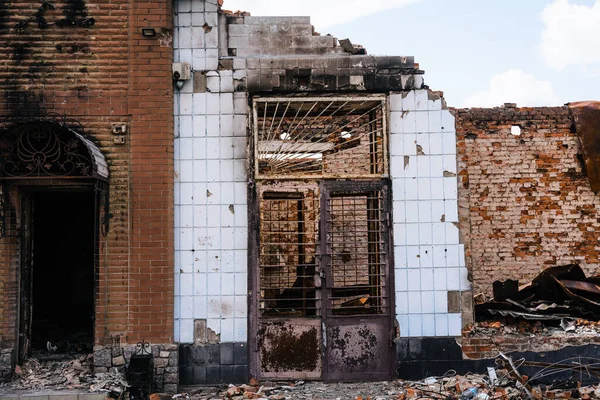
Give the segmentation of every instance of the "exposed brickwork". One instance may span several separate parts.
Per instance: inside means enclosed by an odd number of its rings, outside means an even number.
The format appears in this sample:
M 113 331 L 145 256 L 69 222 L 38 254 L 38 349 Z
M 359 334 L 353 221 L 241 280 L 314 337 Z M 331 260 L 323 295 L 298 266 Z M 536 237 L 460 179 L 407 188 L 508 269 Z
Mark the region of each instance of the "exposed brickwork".
M 131 226 L 132 231 L 130 249 L 130 295 L 129 312 L 130 334 L 126 341 L 135 342 L 144 339 L 149 342 L 168 343 L 173 342 L 173 302 L 174 296 L 173 273 L 174 180 L 173 131 L 173 85 L 171 79 L 172 45 L 163 45 L 154 38 L 146 39 L 141 36 L 141 28 L 149 26 L 164 27 L 170 32 L 172 28 L 171 0 L 152 1 L 130 1 L 129 19 L 131 24 L 130 51 L 130 76 L 128 98 L 128 110 L 131 117 Z
M 588 344 L 595 344 L 600 343 L 600 336 L 593 334 L 571 334 L 544 336 L 543 335 L 482 335 L 472 336 L 464 335 L 461 341 L 461 345 L 463 353 L 466 358 L 473 359 L 493 358 L 498 356 L 499 352 L 505 353 L 530 351 L 539 352 L 545 352 L 557 350 L 567 346 L 578 346 Z
M 587 275 L 598 273 L 598 236 L 600 232 L 600 202 L 592 191 L 579 159 L 580 149 L 576 134 L 572 132 L 572 118 L 567 107 L 545 108 L 508 108 L 456 110 L 459 184 L 460 228 L 466 251 L 467 264 L 471 271 L 475 293 L 482 292 L 491 295 L 491 283 L 496 280 L 515 279 L 525 282 L 532 279 L 545 267 L 576 262 L 581 264 Z M 521 126 L 521 136 L 510 135 L 512 125 Z
M 0 119 L 11 118 L 42 112 L 56 112 L 78 121 L 107 158 L 110 171 L 110 212 L 113 216 L 107 238 L 102 238 L 99 247 L 99 264 L 97 286 L 95 340 L 97 344 L 112 342 L 135 343 L 142 338 L 151 343 L 172 343 L 173 319 L 173 95 L 171 76 L 172 50 L 172 2 L 165 0 L 140 1 L 116 0 L 110 2 L 57 0 L 48 2 L 21 0 L 1 3 L 0 11 Z M 0 240 L 0 293 L 3 299 L 0 309 L 0 342 L 3 349 L 12 349 L 16 344 L 17 323 L 19 248 L 18 193 L 11 197 L 12 215 L 7 238 Z M 111 130 L 112 123 L 128 123 L 125 145 L 114 145 Z M 159 36 L 147 39 L 142 36 L 141 27 L 156 27 Z

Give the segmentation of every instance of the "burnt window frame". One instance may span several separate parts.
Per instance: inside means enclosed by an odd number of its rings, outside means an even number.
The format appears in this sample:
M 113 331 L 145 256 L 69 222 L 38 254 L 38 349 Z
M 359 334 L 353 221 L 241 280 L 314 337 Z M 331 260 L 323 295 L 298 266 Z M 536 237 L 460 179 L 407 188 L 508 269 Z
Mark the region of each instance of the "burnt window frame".
M 251 148 L 253 177 L 257 180 L 289 180 L 310 179 L 314 180 L 333 179 L 374 179 L 389 178 L 389 135 L 388 118 L 389 114 L 388 99 L 386 95 L 372 94 L 373 95 L 350 96 L 334 96 L 312 97 L 308 96 L 282 97 L 267 97 L 255 96 L 252 100 L 252 110 L 251 125 L 252 144 Z M 292 174 L 260 174 L 260 146 L 259 123 L 260 117 L 258 103 L 277 103 L 275 113 L 279 108 L 279 103 L 331 103 L 336 102 L 345 104 L 350 103 L 362 104 L 369 103 L 378 103 L 371 111 L 376 113 L 379 109 L 382 117 L 378 118 L 373 114 L 369 115 L 370 132 L 376 133 L 381 130 L 381 157 L 382 171 L 373 171 L 373 161 L 372 157 L 374 140 L 369 143 L 370 149 L 370 158 L 369 173 L 354 174 L 346 173 Z M 372 125 L 381 119 L 381 128 L 377 129 Z M 337 116 L 361 115 L 357 112 Z M 281 109 L 288 110 L 282 104 Z M 299 120 L 303 116 L 297 116 Z M 287 114 L 285 110 L 283 117 Z

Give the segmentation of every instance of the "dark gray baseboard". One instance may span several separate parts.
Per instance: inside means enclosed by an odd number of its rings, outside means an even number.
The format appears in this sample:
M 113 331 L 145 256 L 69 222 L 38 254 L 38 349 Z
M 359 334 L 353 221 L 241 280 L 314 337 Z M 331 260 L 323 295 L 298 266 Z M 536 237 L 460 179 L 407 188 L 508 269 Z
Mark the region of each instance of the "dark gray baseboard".
M 240 384 L 247 383 L 248 379 L 248 349 L 246 343 L 221 343 L 217 344 L 196 345 L 190 344 L 180 344 L 179 349 L 179 363 L 180 385 L 186 385 L 217 384 Z

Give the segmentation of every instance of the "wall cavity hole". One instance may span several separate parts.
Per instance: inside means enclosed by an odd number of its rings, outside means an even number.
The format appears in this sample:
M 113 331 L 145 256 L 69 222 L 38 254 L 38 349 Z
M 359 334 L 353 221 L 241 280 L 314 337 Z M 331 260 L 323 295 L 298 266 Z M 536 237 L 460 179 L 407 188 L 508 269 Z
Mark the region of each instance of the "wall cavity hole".
M 521 134 L 521 127 L 517 125 L 513 125 L 511 128 L 511 135 L 516 136 L 520 136 Z

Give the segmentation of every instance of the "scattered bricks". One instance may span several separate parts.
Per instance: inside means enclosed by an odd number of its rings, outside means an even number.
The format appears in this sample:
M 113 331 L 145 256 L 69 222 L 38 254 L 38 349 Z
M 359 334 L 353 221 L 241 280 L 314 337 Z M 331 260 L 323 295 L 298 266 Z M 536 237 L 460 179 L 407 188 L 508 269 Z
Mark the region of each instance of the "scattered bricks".
M 231 386 L 233 387 L 229 387 L 226 392 L 227 396 L 231 398 L 231 397 L 238 396 L 242 393 L 241 392 L 240 388 L 236 386 Z

